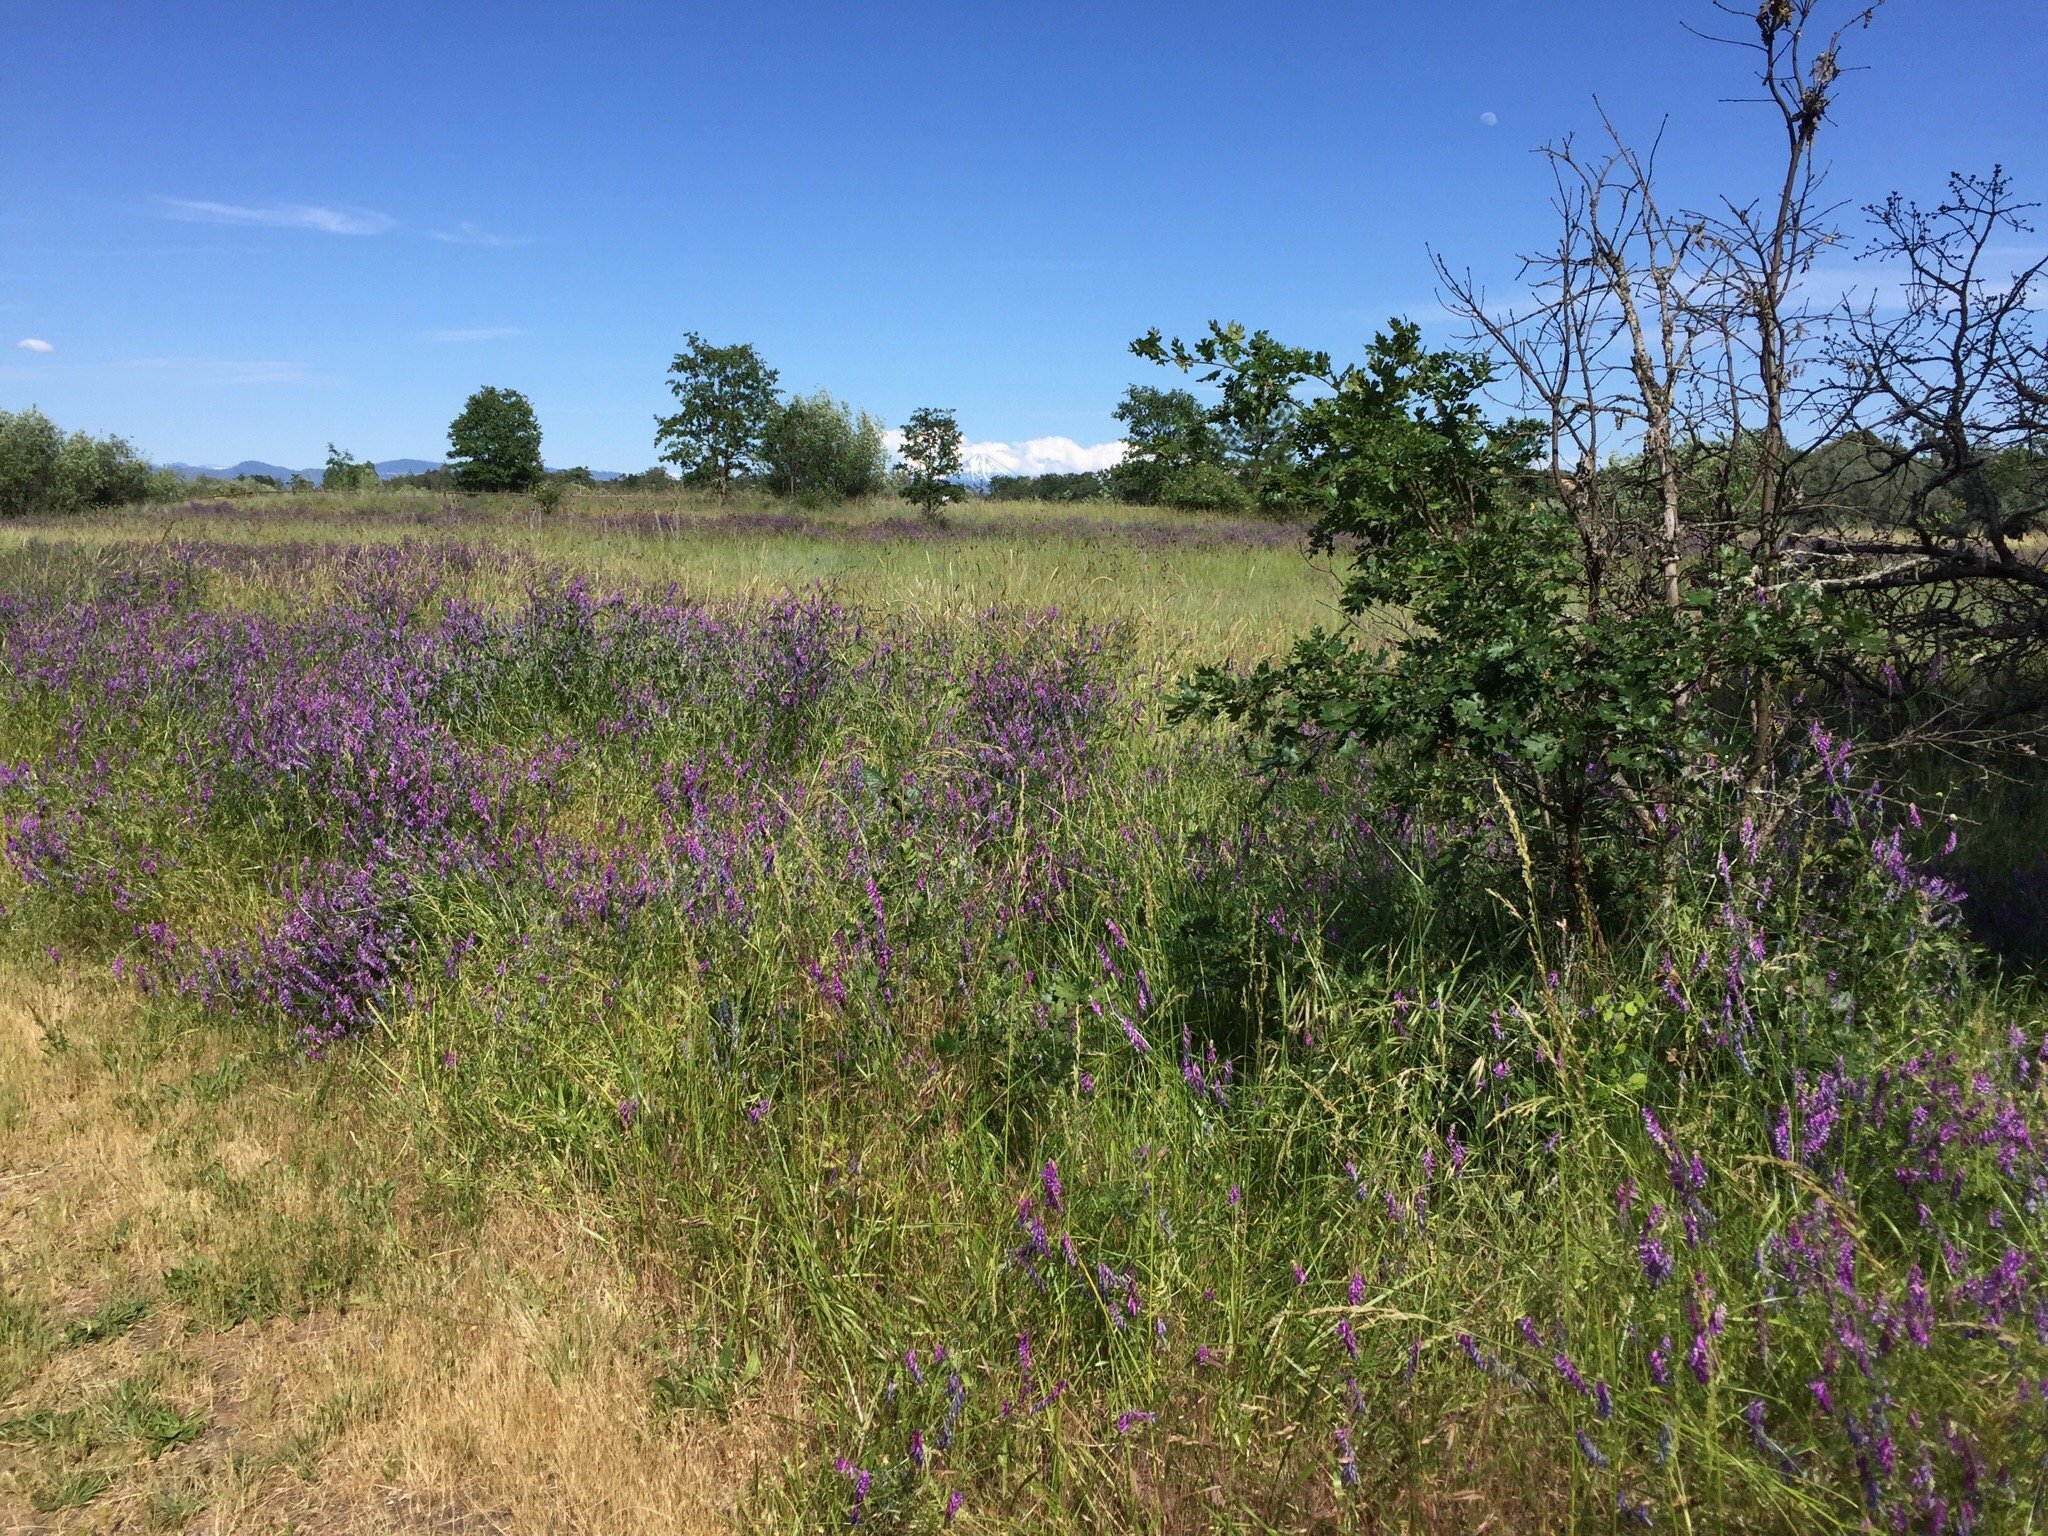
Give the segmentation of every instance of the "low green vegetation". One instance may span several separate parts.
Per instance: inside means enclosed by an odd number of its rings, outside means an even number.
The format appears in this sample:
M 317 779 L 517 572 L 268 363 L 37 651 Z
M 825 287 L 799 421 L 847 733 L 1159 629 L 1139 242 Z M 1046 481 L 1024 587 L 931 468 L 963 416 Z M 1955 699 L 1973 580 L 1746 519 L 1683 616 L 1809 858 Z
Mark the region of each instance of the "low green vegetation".
M 1811 323 L 1799 277 L 1838 243 L 1815 162 L 1850 34 L 1809 35 L 1815 5 L 1767 5 L 1755 16 L 1776 199 L 1683 209 L 1628 147 L 1553 146 L 1562 237 L 1514 311 L 1443 275 L 1474 343 L 1446 350 L 1394 320 L 1350 363 L 1233 322 L 1132 347 L 1192 386 L 1126 395 L 1127 458 L 1043 501 L 965 499 L 952 413 L 912 414 L 888 504 L 880 423 L 825 394 L 789 398 L 754 348 L 686 338 L 656 443 L 682 478 L 605 491 L 540 471 L 538 427 L 520 396 L 485 390 L 449 488 L 191 507 L 174 539 L 145 511 L 0 531 L 0 959 L 121 989 L 150 1040 L 231 1040 L 244 1055 L 171 1090 L 185 1105 L 237 1103 L 251 1074 L 396 1133 L 439 1222 L 551 1211 L 635 1277 L 609 1333 L 579 1311 L 528 1329 L 528 1363 L 557 1395 L 610 1362 L 613 1421 L 735 1439 L 775 1401 L 779 1435 L 728 1509 L 747 1530 L 2029 1530 L 2048 1487 L 2048 1001 L 2039 990 L 2044 573 L 2043 351 L 2022 270 L 1985 306 L 1985 264 L 2020 225 L 2004 175 L 1955 178 L 1938 209 L 1875 208 L 1876 249 L 1918 274 L 1897 312 Z M 109 1351 L 165 1310 L 214 1335 L 349 1311 L 418 1259 L 400 1180 L 316 1141 L 285 1180 L 256 1157 L 187 1160 L 210 1208 L 233 1221 L 60 1323 L 42 1293 L 0 1269 L 8 1437 L 38 1449 L 37 1509 L 85 1506 L 110 1491 L 115 1445 L 175 1457 L 206 1421 L 146 1374 L 60 1401 L 20 1396 L 64 1349 Z M 341 1381 L 279 1456 L 308 1480 L 396 1387 Z
M 82 432 L 65 433 L 34 407 L 17 412 L 0 411 L 0 518 L 37 513 L 67 513 L 170 498 L 183 487 L 172 483 L 174 477 L 159 476 L 126 440 L 118 437 L 94 438 Z
M 1519 819 L 1495 797 L 1425 808 L 1356 759 L 1261 786 L 1228 740 L 1164 729 L 1154 678 L 1183 667 L 1172 631 L 1006 607 L 837 602 L 818 590 L 691 600 L 698 539 L 643 545 L 596 522 L 563 529 L 584 577 L 535 557 L 516 517 L 500 532 L 376 546 L 233 536 L 168 548 L 15 542 L 7 554 L 9 946 L 122 975 L 161 1024 L 270 1040 L 311 1091 L 409 1105 L 424 1154 L 458 1205 L 571 1201 L 651 1278 L 644 1404 L 682 1424 L 718 1425 L 786 1370 L 802 1403 L 792 1459 L 754 1490 L 750 1523 L 935 1528 L 953 1522 L 1166 1528 L 1671 1522 L 1807 1530 L 1968 1501 L 1980 1524 L 2018 1519 L 2035 1492 L 2033 1269 L 2041 1006 L 1972 953 L 1936 874 L 1947 823 L 1879 796 L 1834 741 L 1797 741 L 1825 788 L 1757 831 L 1735 786 L 1719 810 L 1695 809 L 1672 899 L 1590 948 Z M 163 1300 L 210 1329 L 348 1304 L 377 1273 L 378 1190 L 346 1182 L 306 1211 L 244 1206 L 242 1238 L 163 1267 Z

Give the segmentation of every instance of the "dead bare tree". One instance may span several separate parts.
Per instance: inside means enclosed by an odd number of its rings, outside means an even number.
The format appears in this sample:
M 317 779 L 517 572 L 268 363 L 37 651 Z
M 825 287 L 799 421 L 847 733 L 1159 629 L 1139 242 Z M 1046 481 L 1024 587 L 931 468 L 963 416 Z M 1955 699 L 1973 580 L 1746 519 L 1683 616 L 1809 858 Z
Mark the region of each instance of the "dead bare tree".
M 1666 201 L 1657 181 L 1657 140 L 1639 152 L 1602 110 L 1603 142 L 1590 152 L 1571 138 L 1544 148 L 1555 186 L 1556 243 L 1521 261 L 1522 300 L 1495 306 L 1472 276 L 1434 259 L 1445 303 L 1502 364 L 1517 405 L 1547 423 L 1550 452 L 1543 479 L 1578 529 L 1587 605 L 1684 607 L 1688 591 L 1728 590 L 1739 576 L 1756 602 L 1775 599 L 1787 535 L 1806 523 L 1798 469 L 1808 444 L 1831 436 L 1830 397 L 1816 387 L 1824 317 L 1806 302 L 1803 281 L 1819 255 L 1839 242 L 1817 149 L 1841 78 L 1844 40 L 1873 19 L 1874 5 L 1823 26 L 1829 0 L 1769 0 L 1752 13 L 1717 0 L 1715 9 L 1753 24 L 1752 33 L 1712 39 L 1749 53 L 1764 104 L 1782 127 L 1782 149 L 1757 175 L 1765 190 L 1696 208 Z M 1780 701 L 1766 669 L 1759 669 L 1747 696 L 1750 786 L 1760 792 L 1772 774 Z

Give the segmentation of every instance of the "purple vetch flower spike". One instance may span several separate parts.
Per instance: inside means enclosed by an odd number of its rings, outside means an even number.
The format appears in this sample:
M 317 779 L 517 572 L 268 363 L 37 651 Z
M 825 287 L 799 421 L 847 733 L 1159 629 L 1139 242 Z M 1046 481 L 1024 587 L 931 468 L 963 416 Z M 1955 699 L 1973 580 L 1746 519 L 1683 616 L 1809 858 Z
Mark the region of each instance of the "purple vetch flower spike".
M 746 1113 L 749 1121 L 757 1124 L 768 1116 L 772 1108 L 772 1103 L 767 1097 L 760 1097 L 752 1101 L 748 1106 Z
M 1611 1393 L 1605 1379 L 1594 1382 L 1594 1396 L 1596 1417 L 1604 1422 L 1612 1418 L 1614 1410 Z
M 1660 1387 L 1668 1385 L 1670 1380 L 1669 1353 L 1672 1347 L 1672 1342 L 1669 1336 L 1664 1336 L 1659 1346 L 1652 1347 L 1648 1354 L 1648 1367 L 1653 1384 Z
M 1154 1423 L 1157 1417 L 1156 1412 L 1129 1410 L 1119 1414 L 1115 1424 L 1116 1433 L 1128 1436 L 1137 1425 Z
M 923 1438 L 920 1431 L 914 1429 L 909 1436 L 908 1453 L 909 1459 L 916 1470 L 922 1472 L 925 1466 L 926 1456 Z
M 1046 1204 L 1050 1210 L 1056 1213 L 1063 1211 L 1063 1188 L 1056 1162 L 1048 1158 L 1042 1171 L 1042 1181 L 1045 1193 Z
M 1654 1290 L 1670 1277 L 1674 1268 L 1673 1260 L 1664 1244 L 1646 1231 L 1638 1244 L 1639 1259 L 1646 1279 Z
M 1641 1120 L 1652 1142 L 1667 1159 L 1675 1158 L 1676 1154 L 1655 1113 L 1648 1105 L 1641 1108 Z
M 637 1095 L 621 1100 L 616 1107 L 619 1120 L 624 1128 L 630 1129 L 638 1116 L 641 1106 Z
M 943 1519 L 944 1526 L 950 1527 L 964 1504 L 964 1494 L 956 1489 L 951 1492 L 946 1503 Z
M 1827 1383 L 1824 1379 L 1816 1379 L 1808 1384 L 1817 1404 L 1823 1413 L 1832 1416 L 1835 1411 Z
M 1365 1288 L 1362 1272 L 1355 1270 L 1351 1274 L 1347 1290 L 1348 1303 L 1354 1307 L 1363 1305 L 1365 1297 Z
M 1132 1022 L 1119 1012 L 1115 1017 L 1132 1048 L 1139 1054 L 1149 1054 L 1151 1047 L 1149 1043 Z
M 1227 1206 L 1234 1207 L 1240 1204 L 1242 1196 L 1240 1186 L 1234 1182 L 1229 1188 L 1227 1195 Z
M 1607 1469 L 1610 1465 L 1609 1459 L 1599 1448 L 1585 1429 L 1579 1428 L 1573 1434 L 1580 1453 L 1588 1463 L 1597 1469 Z
M 1356 1459 L 1350 1440 L 1349 1432 L 1346 1426 L 1337 1425 L 1333 1433 L 1336 1449 L 1338 1470 L 1341 1480 L 1346 1487 L 1355 1487 L 1358 1479 Z
M 1560 1375 L 1573 1390 L 1582 1396 L 1591 1396 L 1591 1388 L 1568 1355 L 1558 1351 L 1553 1358 L 1553 1364 Z
M 1293 1263 L 1291 1267 L 1295 1283 L 1297 1287 L 1305 1286 L 1307 1278 L 1307 1271 L 1298 1263 Z
M 1349 1319 L 1338 1319 L 1335 1329 L 1338 1338 L 1348 1357 L 1354 1360 L 1358 1357 L 1358 1347 L 1353 1327 Z

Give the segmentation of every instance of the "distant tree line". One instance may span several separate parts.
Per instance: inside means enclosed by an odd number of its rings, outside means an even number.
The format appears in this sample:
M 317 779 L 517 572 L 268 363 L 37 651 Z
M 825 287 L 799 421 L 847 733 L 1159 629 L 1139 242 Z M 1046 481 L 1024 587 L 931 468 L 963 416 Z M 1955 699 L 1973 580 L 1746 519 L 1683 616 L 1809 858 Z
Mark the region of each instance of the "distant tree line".
M 1100 471 L 1042 473 L 1034 475 L 995 475 L 988 480 L 985 493 L 991 501 L 1030 501 L 1068 503 L 1104 501 L 1111 498 L 1112 492 L 1109 473 Z

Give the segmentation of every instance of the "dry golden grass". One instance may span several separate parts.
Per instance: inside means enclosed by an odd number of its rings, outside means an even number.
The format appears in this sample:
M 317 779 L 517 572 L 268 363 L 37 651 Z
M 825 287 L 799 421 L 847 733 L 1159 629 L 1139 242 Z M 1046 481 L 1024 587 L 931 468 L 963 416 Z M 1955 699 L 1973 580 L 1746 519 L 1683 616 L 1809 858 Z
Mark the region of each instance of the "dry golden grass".
M 681 1531 L 730 1528 L 746 1511 L 754 1482 L 794 1450 L 799 1418 L 794 1370 L 771 1361 L 758 1387 L 720 1418 L 657 1413 L 647 1385 L 663 1314 L 620 1256 L 563 1214 L 503 1204 L 468 1227 L 431 1209 L 405 1129 L 349 1093 L 321 1094 L 319 1076 L 213 1034 L 149 1040 L 132 999 L 78 979 L 0 969 L 0 1531 Z

